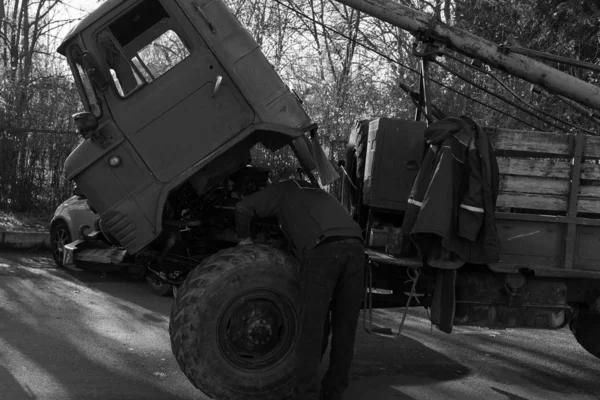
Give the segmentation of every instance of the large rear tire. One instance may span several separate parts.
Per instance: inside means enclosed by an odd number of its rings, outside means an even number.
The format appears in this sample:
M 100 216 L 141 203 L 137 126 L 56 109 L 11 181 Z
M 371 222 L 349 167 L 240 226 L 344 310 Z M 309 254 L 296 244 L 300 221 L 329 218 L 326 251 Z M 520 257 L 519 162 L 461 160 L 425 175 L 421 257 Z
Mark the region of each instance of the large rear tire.
M 570 327 L 578 343 L 587 351 L 596 357 L 600 358 L 600 315 L 596 312 L 586 309 L 579 310 L 578 317 L 571 322 Z
M 252 245 L 226 249 L 209 257 L 191 272 L 176 293 L 169 327 L 172 350 L 182 371 L 195 386 L 209 396 L 221 400 L 281 400 L 291 395 L 294 383 L 295 341 L 299 327 L 299 305 L 300 294 L 299 265 L 295 259 L 275 249 L 266 246 Z

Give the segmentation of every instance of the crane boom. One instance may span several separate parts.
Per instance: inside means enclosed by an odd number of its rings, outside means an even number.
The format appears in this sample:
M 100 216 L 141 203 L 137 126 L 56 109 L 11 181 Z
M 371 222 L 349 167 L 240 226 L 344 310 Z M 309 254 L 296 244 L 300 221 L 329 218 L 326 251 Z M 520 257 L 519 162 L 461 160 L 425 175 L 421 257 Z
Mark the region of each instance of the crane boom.
M 493 42 L 470 33 L 435 20 L 434 16 L 415 10 L 391 0 L 335 0 L 341 3 L 417 35 L 429 32 L 429 38 L 442 43 L 448 48 L 472 58 L 480 60 L 491 66 L 556 93 L 587 106 L 600 111 L 600 88 L 596 86 L 523 55 L 508 51 L 503 51 L 498 45 Z

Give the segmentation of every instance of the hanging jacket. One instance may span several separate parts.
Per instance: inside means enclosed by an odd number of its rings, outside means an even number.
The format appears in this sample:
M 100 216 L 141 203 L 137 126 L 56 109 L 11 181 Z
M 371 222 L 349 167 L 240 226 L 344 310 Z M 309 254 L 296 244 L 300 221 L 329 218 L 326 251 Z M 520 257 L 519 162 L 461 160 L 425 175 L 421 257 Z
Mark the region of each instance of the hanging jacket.
M 402 228 L 403 241 L 405 250 L 413 244 L 423 257 L 427 264 L 438 268 L 455 269 L 466 263 L 485 264 L 499 261 L 500 247 L 494 219 L 495 206 L 498 193 L 499 179 L 498 167 L 491 144 L 487 136 L 476 123 L 466 117 L 448 118 L 434 123 L 425 130 L 426 141 L 429 146 L 409 197 L 409 202 Z

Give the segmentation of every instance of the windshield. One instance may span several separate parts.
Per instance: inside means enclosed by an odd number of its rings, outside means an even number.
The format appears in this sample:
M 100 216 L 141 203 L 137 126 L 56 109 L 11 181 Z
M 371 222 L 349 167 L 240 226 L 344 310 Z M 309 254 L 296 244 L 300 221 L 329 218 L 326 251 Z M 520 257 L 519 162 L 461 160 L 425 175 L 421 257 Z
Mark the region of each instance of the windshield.
M 121 96 L 126 96 L 158 78 L 173 68 L 187 57 L 190 53 L 190 49 L 178 33 L 176 24 L 158 0 L 147 0 L 113 23 L 109 27 L 98 34 L 97 39 L 100 48 L 110 69 L 111 76 L 117 90 Z

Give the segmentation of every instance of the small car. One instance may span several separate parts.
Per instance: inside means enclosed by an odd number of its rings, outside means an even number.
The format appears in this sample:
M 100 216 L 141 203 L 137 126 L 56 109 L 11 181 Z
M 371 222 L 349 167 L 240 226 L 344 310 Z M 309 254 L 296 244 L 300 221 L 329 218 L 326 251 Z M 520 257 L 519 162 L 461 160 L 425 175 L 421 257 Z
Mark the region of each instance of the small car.
M 94 230 L 98 229 L 100 225 L 97 223 L 99 216 L 88 205 L 86 198 L 78 195 L 74 195 L 58 206 L 51 220 L 50 227 L 50 242 L 54 260 L 58 267 L 63 267 L 64 246 L 80 238 L 80 231 L 82 226 L 86 225 L 91 229 L 86 229 L 83 233 L 87 234 Z M 145 279 L 151 291 L 155 294 L 161 296 L 170 296 L 173 292 L 173 285 L 168 284 L 157 278 L 152 274 L 145 273 Z
M 59 267 L 63 267 L 63 254 L 65 245 L 79 239 L 79 230 L 82 225 L 86 225 L 93 229 L 96 221 L 100 217 L 90 209 L 85 198 L 80 196 L 74 195 L 58 206 L 53 215 L 50 225 L 50 242 L 54 260 Z

